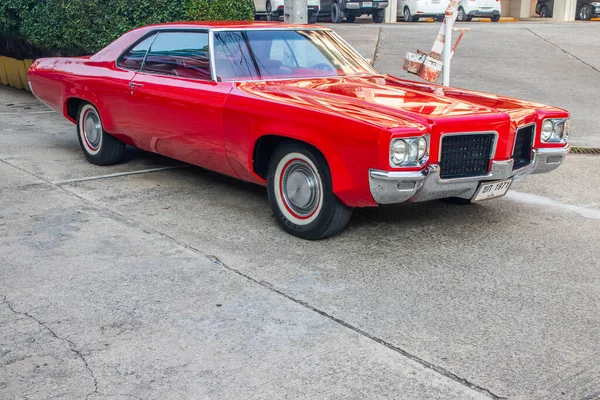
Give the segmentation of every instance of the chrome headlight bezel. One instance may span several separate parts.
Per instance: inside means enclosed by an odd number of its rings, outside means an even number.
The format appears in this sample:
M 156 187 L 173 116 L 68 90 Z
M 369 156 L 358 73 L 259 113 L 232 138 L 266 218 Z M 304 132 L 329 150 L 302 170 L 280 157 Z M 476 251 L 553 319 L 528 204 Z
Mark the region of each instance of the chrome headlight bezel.
M 541 142 L 546 143 L 566 143 L 568 138 L 569 131 L 570 125 L 570 118 L 547 118 L 542 121 L 540 133 L 540 138 Z M 550 135 L 546 139 L 543 134 L 544 128 L 550 124 L 552 125 L 552 131 Z
M 410 167 L 418 167 L 423 165 L 429 160 L 430 145 L 429 134 L 426 135 L 403 138 L 396 138 L 391 140 L 389 148 L 389 163 L 392 168 Z M 395 143 L 401 141 L 406 145 L 406 154 L 402 162 L 395 162 L 392 154 L 392 150 Z M 422 148 L 423 141 L 425 141 L 425 151 L 419 151 L 420 143 Z

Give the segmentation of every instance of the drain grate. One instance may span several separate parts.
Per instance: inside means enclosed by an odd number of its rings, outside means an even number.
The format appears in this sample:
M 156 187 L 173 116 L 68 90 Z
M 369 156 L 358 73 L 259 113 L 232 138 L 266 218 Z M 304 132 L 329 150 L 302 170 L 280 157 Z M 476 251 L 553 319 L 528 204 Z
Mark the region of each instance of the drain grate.
M 575 147 L 571 147 L 571 148 L 570 152 L 574 154 L 596 154 L 600 155 L 600 148 L 591 148 Z

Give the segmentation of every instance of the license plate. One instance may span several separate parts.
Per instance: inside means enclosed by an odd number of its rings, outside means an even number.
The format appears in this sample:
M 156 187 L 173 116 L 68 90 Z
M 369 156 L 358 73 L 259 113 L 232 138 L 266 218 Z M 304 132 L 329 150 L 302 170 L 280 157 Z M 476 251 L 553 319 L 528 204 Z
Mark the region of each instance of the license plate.
M 479 188 L 475 195 L 472 199 L 473 202 L 490 199 L 500 197 L 506 194 L 512 183 L 512 179 L 507 179 L 509 180 L 498 181 L 487 183 L 482 184 Z
M 373 2 L 362 2 L 362 7 L 365 8 L 369 8 L 373 6 L 372 3 Z

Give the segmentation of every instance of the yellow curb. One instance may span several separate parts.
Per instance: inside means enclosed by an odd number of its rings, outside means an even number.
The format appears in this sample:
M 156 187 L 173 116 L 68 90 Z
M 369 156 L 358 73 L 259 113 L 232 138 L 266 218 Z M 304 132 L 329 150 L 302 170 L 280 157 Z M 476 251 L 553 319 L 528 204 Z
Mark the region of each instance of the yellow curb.
M 519 20 L 518 18 L 510 17 L 501 17 L 499 21 L 501 23 L 508 23 L 519 22 Z M 477 21 L 479 22 L 491 22 L 491 19 L 487 18 L 482 18 Z
M 10 57 L 0 56 L 0 82 L 2 85 L 11 86 L 18 89 L 29 91 L 29 87 L 27 77 L 27 72 L 34 60 L 18 60 Z
M 595 21 L 600 21 L 600 18 L 593 18 L 590 20 Z
M 8 57 L 0 56 L 0 83 L 3 85 L 8 86 L 8 78 L 5 66 L 5 61 L 3 60 L 7 58 Z

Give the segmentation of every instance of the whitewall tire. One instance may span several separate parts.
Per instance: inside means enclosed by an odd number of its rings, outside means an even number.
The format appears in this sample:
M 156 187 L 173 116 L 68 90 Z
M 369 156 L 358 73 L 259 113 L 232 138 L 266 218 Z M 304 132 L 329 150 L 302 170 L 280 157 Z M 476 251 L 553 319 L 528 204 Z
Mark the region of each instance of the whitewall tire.
M 117 163 L 121 161 L 124 153 L 125 145 L 120 141 L 104 131 L 101 118 L 97 109 L 91 103 L 82 103 L 79 108 L 77 116 L 77 128 L 79 143 L 87 159 L 92 163 L 98 165 L 109 165 Z
M 270 161 L 267 179 L 267 187 L 270 204 L 277 219 L 284 230 L 296 236 L 306 239 L 315 240 L 325 238 L 341 231 L 347 223 L 351 215 L 352 210 L 341 203 L 332 191 L 331 175 L 327 164 L 323 156 L 313 148 L 298 142 L 289 141 L 279 146 L 275 151 Z

